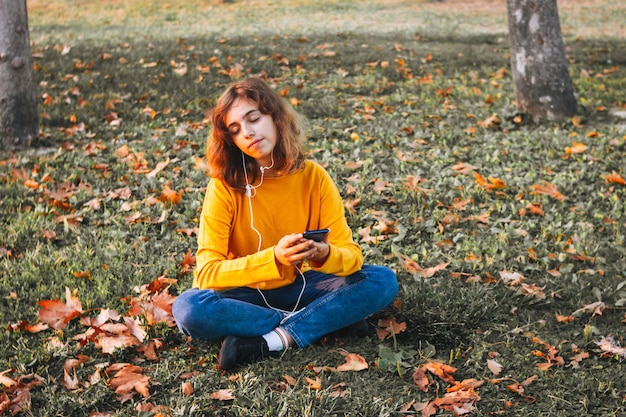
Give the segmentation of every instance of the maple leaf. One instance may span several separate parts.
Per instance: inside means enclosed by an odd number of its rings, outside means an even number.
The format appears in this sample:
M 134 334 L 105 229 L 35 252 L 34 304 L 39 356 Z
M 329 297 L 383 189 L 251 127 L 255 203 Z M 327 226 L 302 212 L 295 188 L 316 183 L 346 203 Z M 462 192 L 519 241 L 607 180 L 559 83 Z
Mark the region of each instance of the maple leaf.
M 103 335 L 98 335 L 95 340 L 96 345 L 105 353 L 109 354 L 113 354 L 115 350 L 127 347 L 139 345 L 140 343 L 137 338 L 131 335 L 115 335 L 111 336 Z
M 82 307 L 78 298 L 72 295 L 71 291 L 66 286 L 66 302 L 64 303 L 58 299 L 54 300 L 43 300 L 38 302 L 38 304 L 41 308 L 39 311 L 39 317 L 41 321 L 55 329 L 60 329 L 64 327 L 73 319 L 80 316 L 82 313 Z
M 162 322 L 166 323 L 169 327 L 173 327 L 176 325 L 172 315 L 172 305 L 176 297 L 169 294 L 167 287 L 166 289 L 145 300 L 138 298 L 131 299 L 131 307 L 128 313 L 130 316 L 145 315 L 148 325 L 153 325 Z
M 372 227 L 370 226 L 369 226 L 358 229 L 358 233 L 361 237 L 361 241 L 365 243 L 370 243 L 377 244 L 381 241 L 388 239 L 388 235 L 384 235 L 372 236 L 371 233 Z
M 357 354 L 340 351 L 339 353 L 343 355 L 346 359 L 346 363 L 339 365 L 335 370 L 339 372 L 352 371 L 358 371 L 368 369 L 368 363 L 361 355 Z
M 626 185 L 626 180 L 619 174 L 615 171 L 614 171 L 610 174 L 602 175 L 602 179 L 603 177 L 607 183 L 613 183 L 622 185 Z
M 164 186 L 163 190 L 159 199 L 163 202 L 168 202 L 174 204 L 179 204 L 180 201 L 184 193 L 184 190 L 176 191 L 170 188 L 169 180 Z
M 146 174 L 146 177 L 151 178 L 156 177 L 156 175 L 166 167 L 170 164 L 170 160 L 168 157 L 165 161 L 161 161 L 157 163 L 156 167 L 151 171 Z
M 530 187 L 532 190 L 530 194 L 535 195 L 546 195 L 560 201 L 565 200 L 567 197 L 560 193 L 555 185 L 552 184 L 545 181 L 542 182 L 544 183 L 540 184 L 531 185 Z
M 143 371 L 141 367 L 124 363 L 119 363 L 110 366 L 106 369 L 106 373 L 117 371 L 113 377 L 109 382 L 109 385 L 114 388 L 115 392 L 120 398 L 122 403 L 132 398 L 137 392 L 145 397 L 149 397 L 149 377 L 143 374 Z
M 195 255 L 194 257 L 190 248 L 180 263 L 181 267 L 181 271 L 178 273 L 182 275 L 193 271 L 196 265 L 196 260 Z
M 315 379 L 308 377 L 305 378 L 306 382 L 309 384 L 309 388 L 313 389 L 314 390 L 321 390 L 322 386 L 322 382 L 320 377 L 316 376 Z
M 472 172 L 473 175 L 478 186 L 489 192 L 495 189 L 502 189 L 507 188 L 507 184 L 502 180 L 497 178 L 489 177 L 486 179 L 480 174 L 477 172 Z
M 442 270 L 446 268 L 449 264 L 450 263 L 442 263 L 435 266 L 423 269 L 418 274 L 422 276 L 424 278 L 429 278 L 435 275 L 437 272 Z
M 497 114 L 493 114 L 493 115 L 488 117 L 483 121 L 478 121 L 477 123 L 480 127 L 487 128 L 495 127 L 497 125 L 501 123 L 501 121 Z
M 456 368 L 438 361 L 431 361 L 423 365 L 426 369 L 432 374 L 438 377 L 445 382 L 453 384 L 456 381 L 452 375 L 457 370 Z
M 380 340 L 388 339 L 406 330 L 406 322 L 397 323 L 395 317 L 390 318 L 392 319 L 379 319 L 377 326 L 377 335 Z

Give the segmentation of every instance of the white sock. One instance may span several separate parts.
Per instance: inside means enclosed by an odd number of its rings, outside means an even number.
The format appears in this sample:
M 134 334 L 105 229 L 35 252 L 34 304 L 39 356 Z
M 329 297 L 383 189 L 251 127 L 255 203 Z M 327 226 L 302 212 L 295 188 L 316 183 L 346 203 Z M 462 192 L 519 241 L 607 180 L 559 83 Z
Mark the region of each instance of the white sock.
M 283 331 L 282 331 L 277 328 L 262 336 L 266 340 L 268 347 L 270 351 L 281 351 L 286 349 L 286 340 L 287 342 L 286 336 Z

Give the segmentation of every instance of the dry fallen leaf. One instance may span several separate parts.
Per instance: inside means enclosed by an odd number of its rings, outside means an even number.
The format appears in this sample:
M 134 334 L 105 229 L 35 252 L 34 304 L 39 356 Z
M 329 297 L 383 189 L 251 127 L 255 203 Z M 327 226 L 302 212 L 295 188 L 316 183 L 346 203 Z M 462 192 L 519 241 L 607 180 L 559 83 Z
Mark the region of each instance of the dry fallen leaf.
M 79 317 L 82 313 L 82 308 L 81 303 L 77 297 L 66 287 L 66 302 L 64 303 L 58 299 L 54 300 L 43 300 L 38 302 L 38 304 L 41 308 L 39 311 L 39 317 L 42 322 L 56 329 L 61 329 L 74 318 Z
M 221 401 L 227 401 L 234 400 L 233 391 L 230 389 L 222 389 L 215 392 L 211 393 L 210 397 L 213 399 Z
M 388 339 L 406 330 L 406 322 L 397 323 L 395 317 L 390 318 L 392 319 L 379 319 L 377 326 L 377 335 L 380 340 Z
M 488 367 L 492 373 L 496 376 L 498 376 L 501 372 L 503 368 L 503 366 L 494 360 L 492 359 L 488 359 L 487 362 Z
M 143 374 L 143 369 L 138 366 L 127 364 L 115 364 L 107 368 L 107 372 L 118 370 L 108 384 L 113 388 L 120 398 L 121 402 L 124 402 L 138 393 L 145 397 L 149 397 L 149 377 Z
M 188 381 L 184 381 L 186 382 L 182 382 L 181 386 L 181 390 L 184 396 L 189 396 L 193 395 L 194 391 L 193 385 Z
M 309 385 L 309 389 L 310 388 L 314 390 L 321 390 L 322 386 L 322 382 L 320 378 L 319 377 L 315 377 L 315 380 L 309 377 L 304 378 Z
M 340 351 L 340 352 L 346 359 L 346 363 L 341 365 L 336 368 L 336 371 L 340 372 L 349 371 L 358 371 L 368 369 L 368 363 L 361 355 L 357 354 Z

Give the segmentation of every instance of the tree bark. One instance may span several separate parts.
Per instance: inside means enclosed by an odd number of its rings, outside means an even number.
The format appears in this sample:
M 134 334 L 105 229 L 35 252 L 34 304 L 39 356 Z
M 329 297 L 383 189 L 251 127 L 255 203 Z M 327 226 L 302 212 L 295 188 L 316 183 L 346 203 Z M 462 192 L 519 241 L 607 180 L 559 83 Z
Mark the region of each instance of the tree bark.
M 29 36 L 26 0 L 0 0 L 0 144 L 3 149 L 15 149 L 27 147 L 37 140 L 38 133 L 37 95 L 34 81 Z
M 508 20 L 511 50 L 511 67 L 514 84 L 516 102 L 519 110 L 532 116 L 534 122 L 542 119 L 563 120 L 576 114 L 577 104 L 569 72 L 563 44 L 556 0 L 507 0 Z

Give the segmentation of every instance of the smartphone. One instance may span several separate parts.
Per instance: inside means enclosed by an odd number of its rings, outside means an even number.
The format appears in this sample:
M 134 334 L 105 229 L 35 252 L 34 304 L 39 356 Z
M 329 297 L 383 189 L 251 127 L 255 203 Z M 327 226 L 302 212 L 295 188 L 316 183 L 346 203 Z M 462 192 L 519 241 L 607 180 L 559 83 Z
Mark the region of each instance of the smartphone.
M 326 228 L 325 229 L 311 230 L 303 232 L 303 238 L 305 239 L 309 239 L 313 240 L 317 242 L 321 242 L 326 235 L 330 232 L 330 229 Z

